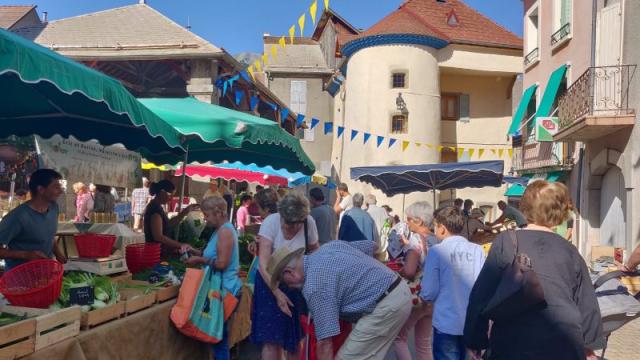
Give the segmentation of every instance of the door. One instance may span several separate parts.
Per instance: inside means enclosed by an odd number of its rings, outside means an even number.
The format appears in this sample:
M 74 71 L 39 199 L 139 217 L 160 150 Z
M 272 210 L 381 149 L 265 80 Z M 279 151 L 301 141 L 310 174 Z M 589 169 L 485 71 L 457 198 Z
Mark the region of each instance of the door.
M 601 192 L 600 215 L 601 222 L 600 227 L 600 244 L 605 245 L 625 248 L 626 242 L 626 200 L 624 180 L 621 170 L 615 167 L 609 170 L 605 175 L 602 182 Z

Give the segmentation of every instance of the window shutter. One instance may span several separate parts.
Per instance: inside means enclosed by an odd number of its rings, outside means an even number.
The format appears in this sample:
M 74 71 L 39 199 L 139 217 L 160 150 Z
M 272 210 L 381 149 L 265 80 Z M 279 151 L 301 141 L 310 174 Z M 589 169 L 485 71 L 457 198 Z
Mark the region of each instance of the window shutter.
M 561 5 L 560 28 L 570 22 L 571 16 L 571 0 L 561 0 Z
M 459 113 L 460 121 L 463 122 L 469 122 L 470 120 L 470 96 L 467 94 L 461 94 L 459 98 Z

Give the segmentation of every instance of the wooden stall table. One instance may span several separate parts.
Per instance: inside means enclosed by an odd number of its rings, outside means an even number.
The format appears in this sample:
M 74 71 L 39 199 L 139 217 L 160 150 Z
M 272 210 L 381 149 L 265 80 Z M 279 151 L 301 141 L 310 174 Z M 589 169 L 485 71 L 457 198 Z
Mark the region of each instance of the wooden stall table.
M 102 325 L 90 330 L 82 332 L 76 337 L 43 349 L 23 358 L 25 360 L 98 360 L 131 359 L 141 360 L 206 359 L 210 358 L 207 344 L 186 337 L 178 332 L 169 319 L 171 307 L 175 304 L 174 300 L 164 303 L 155 305 L 150 308 L 124 318 Z

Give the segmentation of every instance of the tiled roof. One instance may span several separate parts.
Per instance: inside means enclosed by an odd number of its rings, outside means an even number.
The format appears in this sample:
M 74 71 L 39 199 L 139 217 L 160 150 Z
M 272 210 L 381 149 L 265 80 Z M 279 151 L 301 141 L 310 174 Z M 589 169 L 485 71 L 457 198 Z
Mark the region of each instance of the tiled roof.
M 296 38 L 293 45 L 287 45 L 284 51 L 279 51 L 275 62 L 271 57 L 269 64 L 265 67 L 267 71 L 279 72 L 308 73 L 326 73 L 330 74 L 334 72 L 328 68 L 320 46 L 317 41 L 307 38 Z M 264 37 L 264 53 L 269 54 L 272 45 L 277 46 L 278 37 Z
M 49 22 L 43 29 L 31 28 L 17 32 L 22 35 L 40 44 L 51 48 L 64 55 L 77 58 L 99 58 L 125 56 L 152 57 L 156 56 L 163 57 L 210 56 L 222 54 L 221 50 L 158 12 L 146 4 L 137 4 Z
M 406 34 L 430 36 L 454 43 L 470 44 L 495 47 L 522 49 L 524 41 L 519 37 L 470 7 L 460 0 L 447 0 L 442 2 L 435 0 L 408 0 L 394 12 L 390 14 L 358 37 L 389 34 Z M 448 20 L 452 13 L 456 15 L 457 25 L 453 26 L 448 24 Z
M 31 5 L 29 6 L 0 6 L 0 28 L 7 29 L 11 27 L 31 11 L 36 6 Z

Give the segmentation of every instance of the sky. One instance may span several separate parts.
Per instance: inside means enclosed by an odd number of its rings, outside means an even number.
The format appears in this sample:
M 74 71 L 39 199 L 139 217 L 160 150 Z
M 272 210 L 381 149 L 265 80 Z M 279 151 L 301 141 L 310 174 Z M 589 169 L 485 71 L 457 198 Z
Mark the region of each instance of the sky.
M 307 23 L 305 27 L 305 35 L 309 36 L 313 30 L 308 13 L 308 8 L 314 0 L 147 0 L 147 4 L 153 7 L 179 24 L 185 25 L 190 24 L 192 31 L 216 45 L 235 55 L 241 52 L 262 52 L 262 35 L 266 33 L 273 35 L 286 35 L 290 26 L 297 23 L 301 14 L 307 10 Z M 0 5 L 22 5 L 37 4 L 39 15 L 46 10 L 49 21 L 137 3 L 139 0 L 0 0 Z M 366 29 L 397 8 L 404 0 L 330 0 L 330 7 L 357 28 Z M 516 34 L 522 35 L 523 4 L 522 0 L 465 0 L 467 4 Z M 319 15 L 324 1 L 318 0 Z

